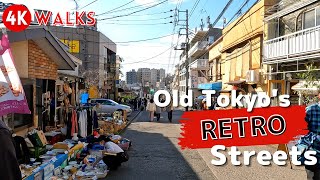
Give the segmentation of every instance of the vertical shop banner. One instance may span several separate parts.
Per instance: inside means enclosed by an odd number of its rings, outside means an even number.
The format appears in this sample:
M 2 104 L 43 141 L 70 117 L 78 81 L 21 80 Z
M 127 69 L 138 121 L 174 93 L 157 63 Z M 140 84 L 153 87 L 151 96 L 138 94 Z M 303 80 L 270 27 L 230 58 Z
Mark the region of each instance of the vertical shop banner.
M 13 58 L 10 47 L 9 42 L 7 35 L 3 35 L 1 40 L 1 44 L 2 48 L 0 50 L 0 70 L 1 68 L 0 75 L 0 116 L 2 116 L 10 113 L 29 114 L 32 112 L 29 109 L 22 85 L 18 74 L 14 64 Z

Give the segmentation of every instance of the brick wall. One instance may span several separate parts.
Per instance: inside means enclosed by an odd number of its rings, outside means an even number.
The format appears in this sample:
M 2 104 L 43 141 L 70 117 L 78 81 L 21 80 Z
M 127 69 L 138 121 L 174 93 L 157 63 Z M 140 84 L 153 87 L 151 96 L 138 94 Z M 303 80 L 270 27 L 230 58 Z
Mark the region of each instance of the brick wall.
M 46 55 L 36 43 L 32 41 L 28 41 L 28 57 L 29 61 L 28 62 L 29 68 L 28 73 L 29 71 L 29 78 L 46 79 L 55 80 L 58 78 L 58 74 L 57 69 L 58 71 L 58 66 Z

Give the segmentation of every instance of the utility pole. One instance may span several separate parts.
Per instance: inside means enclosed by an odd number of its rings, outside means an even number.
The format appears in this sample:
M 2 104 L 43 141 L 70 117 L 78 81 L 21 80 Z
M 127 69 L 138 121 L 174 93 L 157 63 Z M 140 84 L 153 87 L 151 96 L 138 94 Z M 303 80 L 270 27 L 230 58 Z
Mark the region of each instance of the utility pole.
M 189 85 L 189 59 L 188 55 L 189 45 L 189 38 L 188 27 L 189 29 L 188 20 L 188 10 L 186 10 L 186 46 L 185 50 L 186 54 L 186 66 L 185 64 L 186 70 L 186 95 L 188 95 Z M 186 108 L 186 111 L 188 111 L 188 105 Z
M 185 28 L 179 28 L 181 29 L 179 30 L 184 29 L 186 30 L 186 34 L 180 34 L 180 30 L 179 33 L 179 35 L 184 35 L 186 36 L 185 43 L 185 48 L 177 49 L 176 47 L 175 50 L 185 50 L 185 54 L 186 58 L 185 62 L 186 76 L 186 95 L 188 95 L 189 85 L 189 63 L 190 65 L 188 53 L 189 49 L 189 17 L 188 10 L 183 11 L 179 11 L 178 9 L 178 17 L 177 24 L 178 26 L 180 21 L 185 21 L 186 23 Z M 179 17 L 180 13 L 184 13 L 186 14 L 185 18 L 187 18 L 184 20 L 180 20 Z M 186 111 L 188 111 L 188 107 L 186 107 Z M 185 26 L 183 25 L 182 25 L 180 26 Z M 180 82 L 180 77 L 179 80 Z

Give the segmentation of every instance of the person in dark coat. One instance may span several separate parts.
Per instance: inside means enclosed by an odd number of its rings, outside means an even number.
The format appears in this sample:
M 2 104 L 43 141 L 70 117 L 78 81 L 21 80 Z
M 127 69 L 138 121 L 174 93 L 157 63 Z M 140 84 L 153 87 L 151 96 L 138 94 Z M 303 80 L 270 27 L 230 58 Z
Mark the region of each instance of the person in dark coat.
M 139 98 L 138 101 L 138 108 L 141 109 L 141 98 Z
M 1 146 L 0 151 L 0 160 L 1 158 L 0 167 L 0 179 L 7 180 L 20 180 L 22 179 L 18 161 L 16 155 L 16 153 L 14 141 L 12 137 L 12 134 L 9 129 L 2 120 L 1 122 L 0 120 L 0 142 Z

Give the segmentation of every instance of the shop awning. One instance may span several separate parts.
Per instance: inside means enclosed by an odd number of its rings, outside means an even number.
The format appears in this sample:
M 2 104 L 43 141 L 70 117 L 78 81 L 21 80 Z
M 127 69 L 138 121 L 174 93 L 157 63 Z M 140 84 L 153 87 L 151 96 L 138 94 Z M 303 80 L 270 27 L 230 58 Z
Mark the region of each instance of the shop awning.
M 31 40 L 35 42 L 58 66 L 59 71 L 60 70 L 73 70 L 76 68 L 76 64 L 74 63 L 74 59 L 70 53 L 62 46 L 60 41 L 49 31 L 47 27 L 41 26 L 30 26 L 25 30 L 20 32 L 16 32 L 8 31 L 8 35 L 11 43 Z
M 241 84 L 247 81 L 244 80 L 240 80 L 236 81 L 231 81 L 224 84 L 232 85 L 236 85 Z
M 221 90 L 222 86 L 222 82 L 216 82 L 214 83 L 208 83 L 200 84 L 198 85 L 198 89 L 205 90 Z
M 290 89 L 297 91 L 318 91 L 320 87 L 320 81 L 316 81 L 312 83 L 308 83 L 305 81 L 298 81 L 300 82 L 295 85 L 291 87 L 293 88 Z

